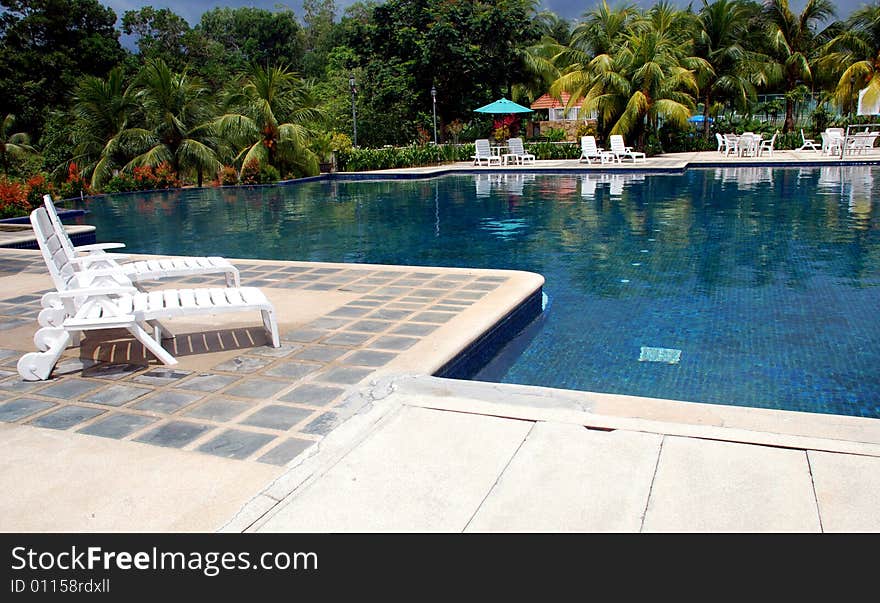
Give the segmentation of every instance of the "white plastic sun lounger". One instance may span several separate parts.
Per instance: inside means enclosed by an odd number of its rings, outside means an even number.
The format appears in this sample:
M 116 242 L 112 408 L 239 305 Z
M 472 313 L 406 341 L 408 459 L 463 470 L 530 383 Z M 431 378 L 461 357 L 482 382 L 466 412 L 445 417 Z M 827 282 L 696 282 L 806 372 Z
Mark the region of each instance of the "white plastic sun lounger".
M 247 311 L 259 311 L 273 347 L 280 346 L 274 307 L 259 289 L 251 287 L 172 289 L 144 292 L 137 289 L 116 264 L 106 258 L 103 267 L 74 269 L 78 258 L 70 258 L 54 229 L 46 208 L 38 208 L 32 212 L 30 218 L 42 254 L 57 291 L 44 294 L 38 321 L 41 327 L 34 336 L 34 342 L 39 352 L 25 353 L 16 365 L 23 380 L 46 380 L 66 347 L 78 343 L 80 333 L 95 330 L 125 328 L 165 365 L 176 365 L 178 360 L 161 345 L 162 327 L 157 320 L 178 316 L 196 316 Z M 151 337 L 144 325 L 152 325 L 154 333 Z
M 224 273 L 226 277 L 226 284 L 230 287 L 240 287 L 240 277 L 239 270 L 225 258 L 213 256 L 203 256 L 201 257 L 179 257 L 119 262 L 119 265 L 124 272 L 135 284 L 144 281 L 209 274 Z M 55 231 L 59 237 L 59 241 L 66 249 L 71 257 L 92 256 L 95 261 L 100 261 L 102 255 L 110 255 L 111 259 L 118 261 L 128 256 L 120 254 L 106 254 L 106 250 L 124 247 L 123 243 L 101 243 L 75 247 L 66 232 L 50 195 L 44 195 L 43 202 Z
M 635 163 L 639 159 L 646 162 L 646 154 L 639 151 L 635 151 L 630 147 L 626 147 L 622 135 L 610 135 L 609 137 L 610 149 L 618 163 L 621 162 L 623 158 L 628 157 Z

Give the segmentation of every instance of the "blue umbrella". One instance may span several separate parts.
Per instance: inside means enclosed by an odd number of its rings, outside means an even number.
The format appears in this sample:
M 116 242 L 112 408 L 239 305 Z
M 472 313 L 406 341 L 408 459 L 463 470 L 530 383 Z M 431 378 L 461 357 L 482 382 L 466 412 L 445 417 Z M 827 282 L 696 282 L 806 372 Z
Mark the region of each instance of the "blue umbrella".
M 525 107 L 505 98 L 502 98 L 475 110 L 476 112 L 485 113 L 506 114 L 515 113 L 529 113 L 533 111 L 529 108 Z
M 702 114 L 698 114 L 688 118 L 688 121 L 692 123 L 704 123 L 704 117 Z M 709 118 L 709 123 L 713 123 L 714 119 L 713 118 Z

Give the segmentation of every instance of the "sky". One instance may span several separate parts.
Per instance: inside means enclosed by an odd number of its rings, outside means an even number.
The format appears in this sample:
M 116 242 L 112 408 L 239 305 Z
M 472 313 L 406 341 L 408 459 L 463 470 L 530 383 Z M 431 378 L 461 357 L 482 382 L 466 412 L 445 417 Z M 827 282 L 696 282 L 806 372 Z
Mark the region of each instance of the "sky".
M 221 3 L 211 0 L 98 0 L 104 5 L 113 8 L 119 18 L 126 10 L 136 10 L 149 5 L 158 8 L 168 8 L 186 19 L 192 26 L 199 21 L 202 13 L 218 6 L 232 7 L 249 6 L 271 10 L 278 8 L 288 8 L 293 10 L 298 16 L 302 15 L 302 0 L 225 0 Z M 598 4 L 598 0 L 542 0 L 542 6 L 567 19 L 575 19 Z M 864 0 L 835 0 L 838 18 L 844 18 L 861 5 L 868 3 Z M 353 4 L 355 0 L 335 0 L 340 15 L 345 7 Z M 791 6 L 797 12 L 801 11 L 807 0 L 791 0 Z M 655 5 L 655 0 L 633 0 L 637 4 L 644 7 Z M 690 4 L 690 0 L 672 0 L 674 4 L 683 8 Z M 609 5 L 613 7 L 624 3 L 624 0 L 610 0 Z M 696 8 L 701 5 L 701 0 L 692 0 Z

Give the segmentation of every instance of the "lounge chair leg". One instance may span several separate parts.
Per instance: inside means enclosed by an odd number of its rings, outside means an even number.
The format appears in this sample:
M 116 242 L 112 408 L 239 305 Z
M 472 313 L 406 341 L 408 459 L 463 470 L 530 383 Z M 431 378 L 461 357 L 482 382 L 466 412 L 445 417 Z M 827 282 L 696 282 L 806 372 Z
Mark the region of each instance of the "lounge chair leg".
M 280 347 L 280 340 L 277 323 L 273 310 L 269 309 L 267 310 L 261 310 L 261 313 L 264 326 L 271 339 L 272 347 L 276 348 Z
M 240 274 L 238 268 L 233 268 L 226 272 L 226 281 L 227 287 L 240 287 Z
M 20 358 L 17 364 L 17 369 L 23 380 L 30 381 L 44 380 L 48 379 L 57 361 L 70 342 L 70 335 L 65 329 L 50 327 L 45 327 L 38 330 L 34 337 L 34 342 L 40 352 L 27 353 Z
M 157 341 L 152 337 L 142 328 L 138 325 L 126 327 L 128 331 L 150 351 L 154 356 L 166 365 L 175 365 L 179 362 L 169 352 L 162 347 L 160 342 Z

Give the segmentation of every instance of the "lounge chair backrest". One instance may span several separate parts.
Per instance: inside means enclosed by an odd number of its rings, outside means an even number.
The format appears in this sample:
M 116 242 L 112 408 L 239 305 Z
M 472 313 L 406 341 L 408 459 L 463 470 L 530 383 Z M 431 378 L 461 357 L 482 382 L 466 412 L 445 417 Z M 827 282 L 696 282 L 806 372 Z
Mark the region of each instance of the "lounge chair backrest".
M 76 276 L 76 271 L 71 262 L 71 257 L 53 226 L 50 216 L 45 208 L 41 207 L 30 213 L 30 220 L 37 238 L 37 242 L 56 289 L 62 291 L 69 289 L 72 281 Z
M 476 155 L 482 157 L 487 157 L 492 155 L 489 140 L 487 139 L 477 139 L 475 142 Z
M 524 155 L 525 151 L 522 139 L 520 138 L 509 138 L 508 141 L 509 153 L 517 155 Z
M 43 197 L 43 203 L 50 221 L 51 225 L 59 237 L 59 242 L 65 249 L 69 257 L 75 257 L 76 253 L 72 242 L 67 234 L 50 195 L 46 193 Z
M 590 156 L 598 156 L 598 148 L 595 136 L 588 135 L 581 137 L 581 148 L 585 155 Z
M 622 135 L 611 135 L 609 138 L 609 142 L 611 147 L 611 151 L 615 153 L 625 153 L 625 144 Z

